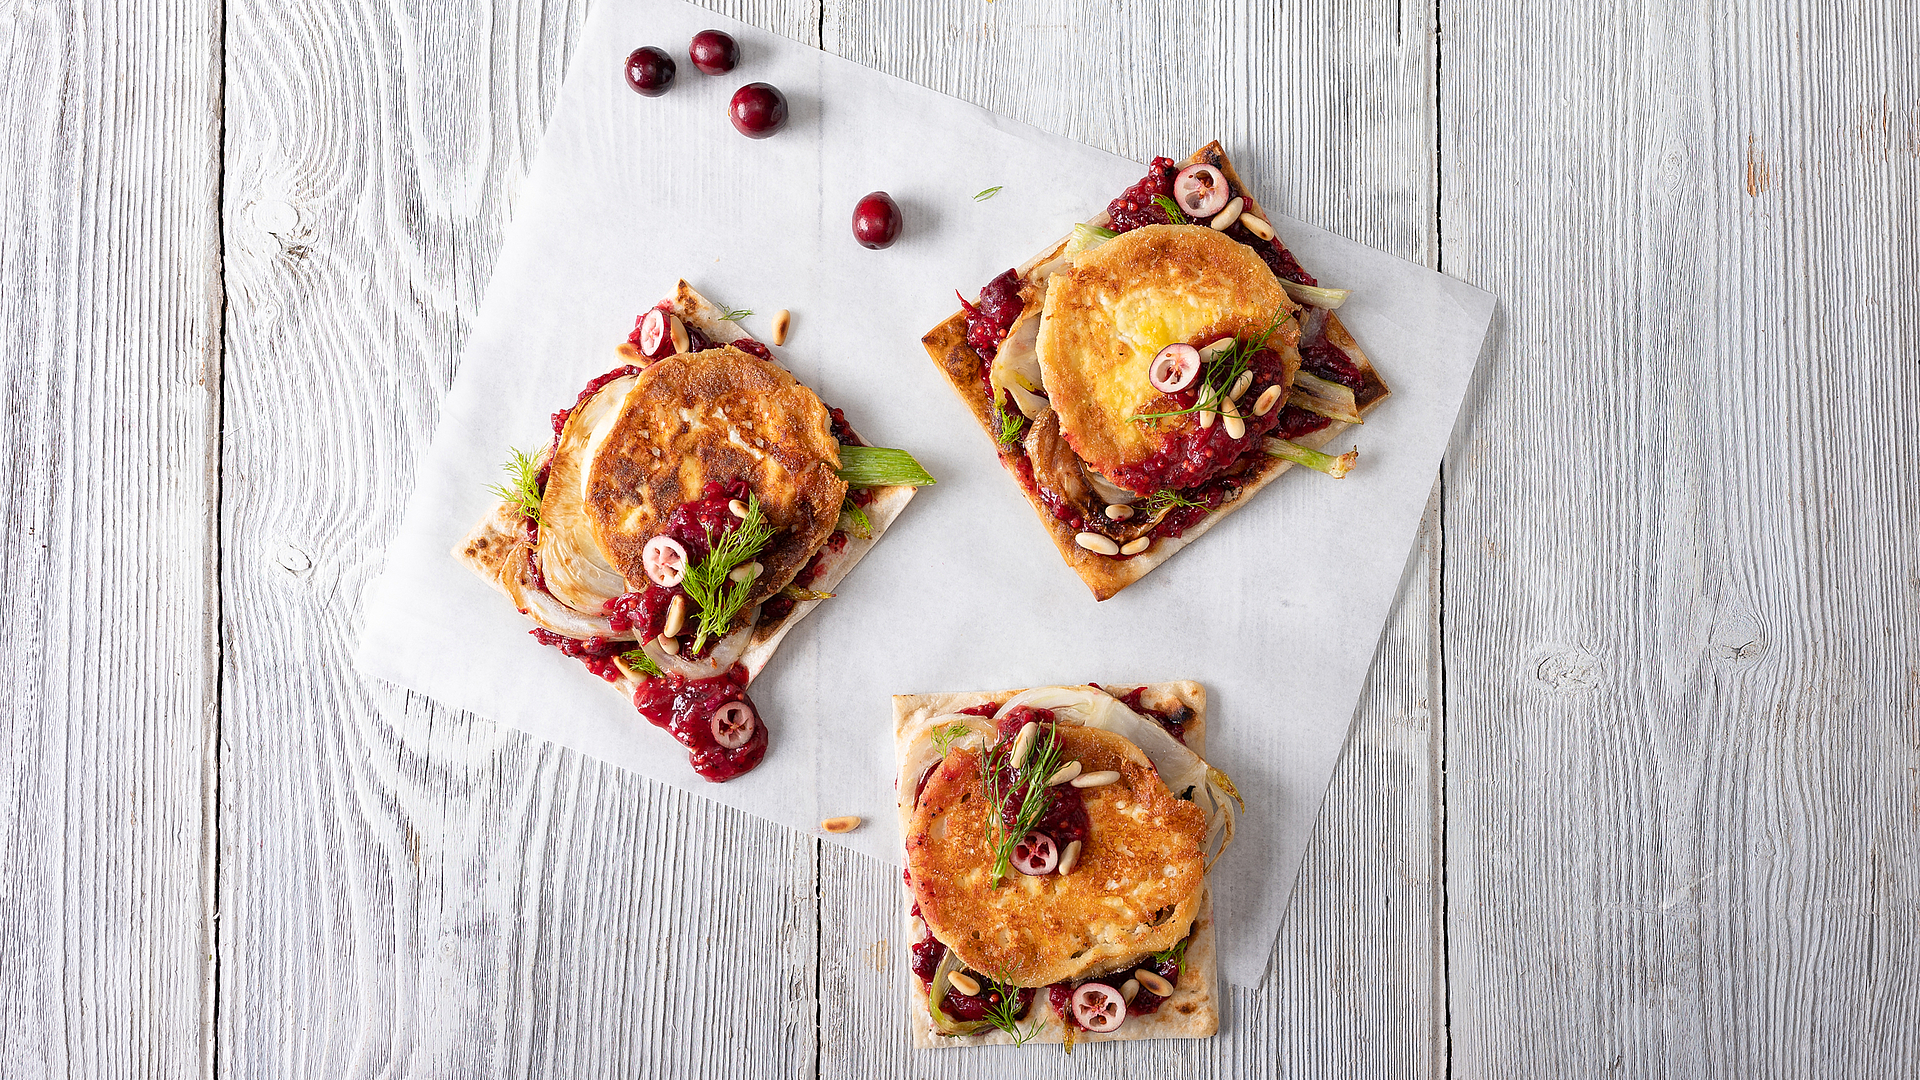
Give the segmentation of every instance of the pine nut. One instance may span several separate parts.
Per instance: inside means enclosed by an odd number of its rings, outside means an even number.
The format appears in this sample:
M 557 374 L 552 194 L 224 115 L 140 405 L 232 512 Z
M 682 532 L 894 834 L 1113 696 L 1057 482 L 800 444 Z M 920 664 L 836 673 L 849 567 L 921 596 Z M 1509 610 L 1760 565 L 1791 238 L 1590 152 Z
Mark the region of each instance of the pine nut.
M 1213 410 L 1201 410 L 1199 414 L 1199 425 L 1202 430 L 1211 429 L 1217 415 Z M 1200 399 L 1205 400 L 1211 393 L 1211 387 L 1203 387 Z
M 1131 1004 L 1134 998 L 1139 994 L 1140 984 L 1138 980 L 1130 978 L 1122 984 L 1121 991 L 1123 999 L 1127 1004 Z
M 1152 536 L 1140 536 L 1122 546 L 1120 550 L 1122 555 L 1136 555 L 1146 550 L 1152 544 Z
M 666 616 L 662 631 L 662 636 L 668 638 L 674 638 L 678 636 L 685 625 L 686 609 L 686 598 L 682 595 L 675 595 L 671 601 Z
M 746 518 L 749 512 L 747 505 L 744 501 L 737 499 L 729 500 L 728 507 L 729 511 L 736 517 L 742 519 Z
M 982 988 L 979 982 L 962 972 L 956 970 L 949 974 L 948 979 L 951 986 L 966 996 L 978 996 L 981 992 Z
M 1236 402 L 1247 392 L 1253 380 L 1253 372 L 1249 370 L 1241 373 L 1234 383 L 1227 396 L 1230 401 Z
M 1106 556 L 1112 556 L 1119 554 L 1119 546 L 1114 540 L 1101 534 L 1090 532 L 1081 532 L 1076 535 L 1076 543 L 1083 549 Z
M 1237 415 L 1229 415 L 1222 420 L 1223 428 L 1230 439 L 1237 440 L 1244 438 L 1246 431 L 1246 427 L 1244 419 Z
M 670 335 L 674 352 L 678 354 L 686 353 L 690 346 L 690 337 L 683 321 L 676 315 L 669 315 Z
M 1105 509 L 1105 514 L 1110 520 L 1121 521 L 1130 519 L 1134 514 L 1134 507 L 1124 504 L 1110 504 Z
M 1083 848 L 1082 841 L 1074 840 L 1069 843 L 1060 858 L 1056 868 L 1057 872 L 1063 876 L 1070 873 L 1076 866 Z
M 636 364 L 643 363 L 647 358 L 631 342 L 623 342 L 616 347 L 616 351 L 623 361 L 630 364 Z
M 672 637 L 662 634 L 656 639 L 661 649 L 671 655 L 678 655 L 680 648 L 680 642 L 676 637 Z
M 1078 788 L 1090 788 L 1107 786 L 1115 783 L 1121 779 L 1121 775 L 1118 771 L 1108 770 L 1087 773 L 1083 773 L 1069 781 L 1072 786 Z
M 1160 997 L 1170 997 L 1173 992 L 1173 985 L 1157 973 L 1144 969 L 1138 969 L 1133 974 L 1133 978 L 1139 981 L 1142 988 Z
M 1255 403 L 1253 412 L 1256 417 L 1263 417 L 1273 410 L 1278 403 L 1283 392 L 1283 388 L 1277 384 L 1267 388 L 1259 397 Z
M 764 568 L 759 562 L 755 561 L 738 567 L 731 571 L 728 576 L 731 581 L 738 583 L 752 580 L 761 574 Z
M 784 345 L 789 330 L 791 318 L 790 313 L 787 309 L 782 309 L 776 312 L 773 322 L 773 344 L 777 346 Z
M 1216 340 L 1207 346 L 1203 351 L 1216 357 L 1229 351 L 1235 347 L 1238 340 L 1230 336 Z
M 1074 760 L 1056 770 L 1046 781 L 1046 786 L 1055 786 L 1069 781 L 1082 773 L 1083 767 L 1080 761 Z
M 1223 231 L 1231 228 L 1234 223 L 1240 219 L 1245 202 L 1244 198 L 1236 196 L 1227 205 L 1210 223 L 1212 229 Z
M 1038 722 L 1028 721 L 1017 733 L 1009 758 L 1009 765 L 1016 770 L 1020 769 L 1029 755 L 1038 736 Z
M 850 832 L 860 827 L 863 823 L 863 819 L 856 815 L 846 815 L 827 819 L 821 822 L 821 827 L 824 831 L 837 834 Z
M 1276 235 L 1270 224 L 1261 218 L 1252 214 L 1243 213 L 1238 222 L 1245 227 L 1257 237 L 1265 241 L 1272 241 Z

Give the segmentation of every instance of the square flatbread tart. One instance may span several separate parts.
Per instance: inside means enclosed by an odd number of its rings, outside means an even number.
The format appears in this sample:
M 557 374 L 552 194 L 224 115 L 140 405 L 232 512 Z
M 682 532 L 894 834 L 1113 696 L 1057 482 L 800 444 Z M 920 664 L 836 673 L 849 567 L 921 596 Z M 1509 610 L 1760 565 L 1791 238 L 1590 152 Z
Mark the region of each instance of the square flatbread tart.
M 845 421 L 716 306 L 681 280 L 674 294 L 642 315 L 632 335 L 613 349 L 611 372 L 598 361 L 581 370 L 585 386 L 572 404 L 553 415 L 553 441 L 536 455 L 516 451 L 499 502 L 454 549 L 454 556 L 505 594 L 529 621 L 536 641 L 577 659 L 688 749 L 693 769 L 709 781 L 724 781 L 755 767 L 768 748 L 768 728 L 745 691 L 795 625 L 821 603 L 886 530 L 927 477 L 904 451 L 871 449 Z M 897 472 L 906 482 L 879 482 Z
M 1067 563 L 1102 601 L 1137 581 L 1297 463 L 1339 477 L 1355 464 L 1357 450 L 1336 457 L 1320 451 L 1388 397 L 1388 388 L 1335 311 L 1349 294 L 1319 285 L 1286 247 L 1216 141 L 1179 163 L 1157 158 L 1144 179 L 1051 248 L 989 282 L 977 299 L 924 335 L 923 346 L 987 433 Z
M 1225 775 L 1205 762 L 1206 696 L 1197 682 L 1174 682 L 1136 686 L 1057 686 L 1005 691 L 895 696 L 898 813 L 906 852 L 912 1036 L 916 1048 L 993 1044 L 1066 1043 L 1213 1036 L 1219 1025 L 1213 921 L 1206 872 L 1231 841 L 1238 795 Z

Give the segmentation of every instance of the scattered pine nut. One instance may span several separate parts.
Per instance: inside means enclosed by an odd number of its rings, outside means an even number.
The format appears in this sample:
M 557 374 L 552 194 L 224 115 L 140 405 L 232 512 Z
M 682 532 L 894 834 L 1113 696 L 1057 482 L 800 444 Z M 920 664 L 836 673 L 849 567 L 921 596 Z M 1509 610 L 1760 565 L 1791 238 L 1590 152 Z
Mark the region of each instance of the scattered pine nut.
M 1220 213 L 1211 220 L 1210 225 L 1214 230 L 1224 231 L 1232 227 L 1234 223 L 1240 219 L 1245 202 L 1243 197 L 1235 196 Z
M 1098 533 L 1088 532 L 1081 532 L 1076 535 L 1076 544 L 1086 550 L 1099 554 L 1109 556 L 1117 555 L 1120 549 L 1118 544 L 1110 538 Z
M 666 616 L 662 631 L 663 636 L 669 638 L 676 638 L 685 626 L 686 608 L 686 596 L 675 594 L 671 601 Z
M 863 819 L 855 814 L 830 818 L 821 822 L 821 827 L 825 832 L 838 834 L 850 832 L 860 827 L 863 823 Z
M 1122 555 L 1136 555 L 1146 550 L 1152 544 L 1152 536 L 1140 536 L 1122 546 L 1120 550 Z
M 1106 786 L 1116 783 L 1121 779 L 1121 775 L 1118 771 L 1108 770 L 1103 770 L 1092 772 L 1085 772 L 1068 782 L 1076 788 L 1090 788 Z
M 1061 875 L 1069 874 L 1077 865 L 1083 846 L 1081 840 L 1074 840 L 1068 844 L 1057 865 L 1057 872 Z
M 1020 769 L 1031 752 L 1038 735 L 1038 722 L 1030 721 L 1023 725 L 1017 734 L 1009 758 L 1009 765 L 1016 770 Z
M 1160 997 L 1170 997 L 1173 992 L 1173 986 L 1157 973 L 1146 969 L 1138 969 L 1133 974 L 1133 978 L 1137 980 L 1143 988 Z
M 1046 786 L 1055 786 L 1070 781 L 1082 773 L 1083 767 L 1081 761 L 1075 760 L 1067 763 L 1054 772 L 1046 781 Z
M 784 345 L 787 338 L 791 319 L 790 312 L 786 309 L 782 309 L 775 313 L 773 324 L 773 344 L 777 346 Z
M 981 992 L 982 988 L 979 982 L 963 972 L 955 970 L 948 975 L 948 979 L 953 988 L 959 991 L 966 996 L 978 996 Z
M 1270 224 L 1263 219 L 1252 214 L 1243 213 L 1239 220 L 1240 224 L 1244 226 L 1257 237 L 1265 241 L 1272 241 L 1276 235 Z
M 748 509 L 747 505 L 744 501 L 737 499 L 729 500 L 728 506 L 729 510 L 735 517 L 743 519 L 748 516 Z

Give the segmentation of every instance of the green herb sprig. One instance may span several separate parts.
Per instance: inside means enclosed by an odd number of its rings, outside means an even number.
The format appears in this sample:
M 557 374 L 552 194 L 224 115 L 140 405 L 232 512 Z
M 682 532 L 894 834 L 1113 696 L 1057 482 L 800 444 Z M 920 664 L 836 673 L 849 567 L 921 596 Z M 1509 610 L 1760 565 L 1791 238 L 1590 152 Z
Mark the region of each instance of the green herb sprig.
M 1150 200 L 1156 205 L 1160 207 L 1167 216 L 1171 224 L 1181 225 L 1188 224 L 1188 219 L 1174 200 L 1164 195 L 1156 195 Z
M 864 508 L 856 504 L 849 496 L 844 498 L 840 512 L 839 527 L 862 540 L 873 539 L 873 530 L 871 521 Z
M 1184 971 L 1184 958 L 1190 938 L 1184 938 L 1166 949 L 1151 955 L 1156 967 L 1170 962 L 1180 965 L 1180 969 Z
M 1150 516 L 1185 508 L 1202 509 L 1206 508 L 1204 503 L 1191 499 L 1172 489 L 1162 489 L 1149 498 L 1144 507 Z
M 1228 392 L 1236 381 L 1249 369 L 1251 358 L 1266 347 L 1267 343 L 1291 314 L 1286 308 L 1277 309 L 1267 328 L 1257 336 L 1236 337 L 1232 346 L 1204 360 L 1201 376 L 1201 390 L 1194 405 L 1187 408 L 1159 413 L 1141 413 L 1128 417 L 1131 423 L 1201 412 L 1220 412 Z
M 1037 1020 L 1025 1030 L 1018 1024 L 1024 1012 L 1018 1007 L 1019 988 L 1009 985 L 1003 980 L 994 980 L 992 990 L 998 991 L 999 1001 L 989 1000 L 983 1017 L 994 1027 L 1005 1032 L 1011 1037 L 1016 1048 L 1023 1046 L 1040 1032 L 1042 1024 Z
M 1010 447 L 1018 443 L 1024 432 L 1026 421 L 1025 416 L 1016 410 L 1008 410 L 996 408 L 999 418 L 999 431 L 996 437 L 998 444 L 1004 447 Z
M 1016 770 L 1010 786 L 1003 786 L 1000 773 L 1007 763 L 1015 739 L 1004 739 L 989 751 L 983 763 L 995 856 L 991 879 L 995 888 L 1010 875 L 1012 850 L 1035 826 L 1052 803 L 1053 797 L 1044 780 L 1060 767 L 1061 750 L 1057 742 L 1057 728 L 1048 723 L 1044 742 L 1036 742 L 1022 766 Z M 1003 807 L 1013 792 L 1019 792 L 1020 802 L 1012 828 L 1006 825 Z
M 634 649 L 621 655 L 620 659 L 629 667 L 651 677 L 661 677 L 664 673 L 655 661 L 642 649 Z
M 993 186 L 978 193 L 973 196 L 973 200 L 977 202 L 983 202 L 991 198 L 1002 190 L 1002 186 Z
M 970 730 L 967 725 L 960 723 L 956 723 L 936 729 L 930 734 L 930 738 L 935 748 L 943 758 L 950 753 L 954 741 L 967 735 Z
M 719 316 L 719 320 L 738 323 L 745 318 L 754 315 L 753 311 L 749 309 L 730 309 Z
M 537 523 L 541 520 L 539 511 L 542 495 L 538 481 L 539 464 L 537 456 L 512 447 L 510 458 L 502 467 L 509 477 L 508 483 L 491 485 L 487 489 L 513 508 L 521 515 Z
M 691 646 L 696 655 L 709 637 L 724 637 L 742 608 L 753 585 L 752 579 L 734 583 L 729 576 L 735 568 L 752 560 L 774 536 L 775 529 L 767 520 L 756 496 L 749 493 L 746 516 L 733 527 L 716 538 L 710 527 L 705 531 L 709 552 L 699 563 L 687 569 L 681 585 L 700 610 L 700 627 Z

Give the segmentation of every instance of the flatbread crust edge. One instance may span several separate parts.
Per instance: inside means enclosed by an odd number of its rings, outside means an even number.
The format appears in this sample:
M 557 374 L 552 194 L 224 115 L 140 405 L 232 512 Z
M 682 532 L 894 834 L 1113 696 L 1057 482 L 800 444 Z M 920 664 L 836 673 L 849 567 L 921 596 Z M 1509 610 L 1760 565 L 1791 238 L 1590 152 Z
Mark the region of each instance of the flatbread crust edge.
M 492 509 L 452 550 L 455 558 L 511 599 L 502 581 L 502 575 L 511 571 L 511 545 L 524 536 L 519 515 L 503 501 Z M 820 573 L 811 588 L 829 593 L 872 548 L 918 490 L 910 486 L 873 487 L 874 499 L 865 509 L 872 529 L 868 540 L 850 536 L 842 550 L 821 556 Z M 703 297 L 683 279 L 678 281 L 671 307 L 687 325 L 696 327 L 718 344 L 729 344 L 749 336 L 737 323 L 720 318 L 724 311 Z M 751 683 L 771 660 L 785 636 L 825 599 L 798 602 L 782 620 L 758 625 L 741 659 Z M 640 682 L 636 679 L 624 678 L 608 684 L 630 701 Z
M 1001 464 L 1010 472 L 1068 565 L 1091 589 L 1097 601 L 1107 600 L 1145 575 L 1199 537 L 1294 464 L 1282 459 L 1264 456 L 1247 471 L 1250 478 L 1236 496 L 1208 513 L 1178 538 L 1156 540 L 1145 553 L 1123 560 L 1099 555 L 1078 547 L 1075 531 L 1051 514 L 1036 492 L 1021 483 L 1017 467 L 1007 452 L 1000 450 Z M 976 417 L 984 432 L 997 443 L 998 426 L 979 373 L 982 358 L 966 341 L 964 308 L 922 336 L 923 347 Z M 1372 411 L 1391 393 L 1335 312 L 1329 312 L 1324 333 L 1360 368 L 1366 386 L 1355 397 L 1362 416 Z M 1270 220 L 1233 168 L 1216 139 L 1190 156 L 1182 166 L 1203 161 L 1216 165 L 1247 198 L 1246 210 Z M 1317 450 L 1338 439 L 1351 425 L 1338 422 L 1295 442 Z M 1062 251 L 1064 240 L 1019 267 L 1021 275 Z M 1103 211 L 1094 224 L 1107 220 Z
M 1105 1034 L 1076 1029 L 1073 1043 L 1119 1042 L 1149 1039 L 1197 1039 L 1217 1035 L 1219 1024 L 1217 957 L 1210 891 L 1204 884 L 1193 939 L 1173 995 L 1153 1015 L 1129 1018 L 1117 1031 Z M 1028 688 L 988 692 L 965 692 L 894 696 L 897 808 L 902 836 L 906 835 L 919 776 L 907 776 L 908 732 L 927 719 L 986 703 L 1001 704 Z M 1143 704 L 1160 710 L 1182 705 L 1194 711 L 1184 730 L 1186 745 L 1205 757 L 1206 692 L 1198 682 L 1179 681 L 1146 685 Z M 973 1036 L 941 1037 L 933 1035 L 926 993 L 909 969 L 905 972 L 912 1039 L 915 1049 L 1012 1044 L 1012 1038 L 1001 1030 Z M 1033 1043 L 1060 1044 L 1065 1040 L 1065 1025 L 1048 1006 L 1046 991 L 1038 990 L 1027 1023 L 1038 1021 L 1041 1027 Z M 914 903 L 912 891 L 904 886 L 908 950 L 925 935 L 920 920 L 911 914 Z M 1105 684 L 1102 688 L 1117 697 L 1129 693 L 1140 685 Z

